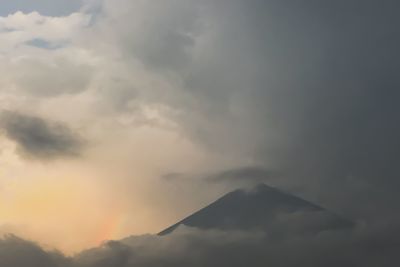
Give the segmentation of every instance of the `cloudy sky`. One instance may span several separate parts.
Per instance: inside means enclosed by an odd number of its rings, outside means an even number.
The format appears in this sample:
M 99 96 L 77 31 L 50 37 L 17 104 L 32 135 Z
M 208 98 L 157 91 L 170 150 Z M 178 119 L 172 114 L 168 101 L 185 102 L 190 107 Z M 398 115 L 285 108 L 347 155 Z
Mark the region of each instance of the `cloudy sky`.
M 51 0 L 0 0 L 0 233 L 11 233 L 69 253 L 94 246 L 108 239 L 118 239 L 132 234 L 155 233 L 234 188 L 264 182 L 324 206 L 355 221 L 376 225 L 392 225 L 398 222 L 400 129 L 399 21 L 397 1 L 342 1 L 220 0 Z

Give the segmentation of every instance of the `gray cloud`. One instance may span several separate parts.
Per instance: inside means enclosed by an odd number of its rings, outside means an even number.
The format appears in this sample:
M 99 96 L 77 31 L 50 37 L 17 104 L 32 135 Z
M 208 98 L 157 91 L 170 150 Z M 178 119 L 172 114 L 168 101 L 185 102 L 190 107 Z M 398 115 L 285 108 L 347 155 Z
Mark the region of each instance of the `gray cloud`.
M 171 266 L 177 267 L 182 266 L 280 266 L 284 267 L 299 266 L 347 266 L 351 267 L 358 266 L 368 267 L 379 266 L 394 266 L 399 263 L 397 252 L 400 245 L 391 234 L 360 228 L 352 233 L 335 231 L 331 232 L 325 232 L 317 236 L 313 235 L 305 235 L 299 236 L 291 234 L 283 237 L 279 240 L 270 239 L 268 234 L 258 232 L 222 231 L 211 230 L 207 231 L 198 230 L 193 228 L 181 227 L 173 234 L 162 237 L 150 235 L 130 237 L 120 241 L 110 241 L 99 247 L 84 251 L 69 259 L 56 252 L 46 252 L 34 243 L 24 241 L 15 237 L 7 238 L 0 241 L 0 262 L 10 264 L 4 266 L 26 267 L 44 266 L 53 267 L 98 267 Z
M 245 167 L 227 170 L 217 173 L 206 178 L 207 181 L 214 183 L 232 183 L 241 184 L 243 183 L 252 186 L 262 183 L 266 182 L 270 182 L 278 177 L 277 173 L 271 170 L 268 170 L 262 167 L 253 166 Z
M 133 12 L 140 9 L 140 12 L 136 13 L 134 18 L 119 17 L 118 20 L 113 22 L 119 31 L 119 34 L 122 51 L 128 59 L 133 57 L 140 60 L 147 67 L 153 70 L 172 72 L 177 71 L 184 71 L 185 67 L 192 62 L 192 54 L 196 40 L 195 39 L 201 29 L 201 21 L 199 21 L 199 9 L 202 5 L 197 4 L 195 1 L 158 1 L 146 3 L 147 2 L 124 2 L 124 5 Z M 140 27 L 135 26 L 131 29 L 124 27 L 125 19 L 134 20 Z M 152 13 L 151 17 L 142 15 L 147 12 Z
M 48 62 L 42 60 L 26 58 L 20 61 L 15 67 L 16 83 L 20 90 L 37 97 L 54 97 L 62 95 L 71 95 L 80 93 L 86 90 L 92 77 L 93 71 L 92 67 L 86 64 L 78 64 L 70 60 L 62 59 L 55 59 Z M 57 43 L 54 47 L 57 48 Z M 51 45 L 50 43 L 46 45 Z
M 60 267 L 67 266 L 68 260 L 60 252 L 54 251 L 45 251 L 38 245 L 36 243 L 27 241 L 12 235 L 8 235 L 1 239 L 0 240 L 0 265 L 3 266 L 26 267 Z
M 280 174 L 276 171 L 266 169 L 261 166 L 245 166 L 232 169 L 223 170 L 211 173 L 185 173 L 173 172 L 162 175 L 161 178 L 162 179 L 172 183 L 191 183 L 196 182 L 214 186 L 221 185 L 231 189 L 242 188 L 251 188 L 259 184 L 265 183 L 271 185 L 276 184 L 280 177 Z
M 57 122 L 50 122 L 41 118 L 10 111 L 6 111 L 1 114 L 1 127 L 8 138 L 16 142 L 18 151 L 21 155 L 30 159 L 49 160 L 61 157 L 65 157 L 78 156 L 83 148 L 84 144 L 81 138 L 77 135 L 64 124 Z
M 185 2 L 185 9 L 177 8 L 178 0 L 164 3 L 168 8 L 157 10 L 157 16 L 146 16 L 144 42 L 149 41 L 151 45 L 138 46 L 131 42 L 124 41 L 125 52 L 150 64 L 152 72 L 171 64 L 170 70 L 181 78 L 184 92 L 153 99 L 167 104 L 181 111 L 172 115 L 192 138 L 214 151 L 249 159 L 266 169 L 278 170 L 282 175 L 279 183 L 302 189 L 306 195 L 355 218 L 371 219 L 385 217 L 388 221 L 396 214 L 400 181 L 397 160 L 400 149 L 398 115 L 400 111 L 398 106 L 400 80 L 397 74 L 400 60 L 397 48 L 400 42 L 396 27 L 400 22 L 395 10 L 400 7 L 396 1 L 388 0 L 381 3 L 361 0 L 325 2 L 310 0 L 293 3 L 275 0 L 263 1 L 237 1 Z M 169 32 L 180 32 L 185 26 L 191 44 Z M 183 59 L 179 68 L 174 68 L 177 55 Z M 132 38 L 125 26 L 120 35 Z M 169 51 L 163 44 L 165 40 L 175 50 Z M 166 38 L 156 42 L 151 37 Z M 174 60 L 167 57 L 174 54 Z
M 284 138 L 277 137 L 276 140 L 268 138 L 268 129 L 264 130 L 266 134 L 259 153 L 266 161 L 272 160 L 289 175 L 292 183 L 301 183 L 311 191 L 320 191 L 317 197 L 358 216 L 369 216 L 376 217 L 378 212 L 387 213 L 383 217 L 389 219 L 395 211 L 396 193 L 392 190 L 399 186 L 399 171 L 396 164 L 397 152 L 400 148 L 397 136 L 400 132 L 400 127 L 394 122 L 398 120 L 398 106 L 395 99 L 399 99 L 398 89 L 400 80 L 395 73 L 400 61 L 397 49 L 400 39 L 393 34 L 399 19 L 392 11 L 400 6 L 395 1 L 387 1 L 382 5 L 377 5 L 371 1 L 337 1 L 328 4 L 315 1 L 306 1 L 300 6 L 274 1 L 255 1 L 254 5 L 247 5 L 250 22 L 254 44 L 259 46 L 258 53 L 263 49 L 272 51 L 270 55 L 258 61 L 261 71 L 252 93 L 252 102 L 258 114 L 272 114 L 272 120 L 278 122 L 278 131 L 282 133 Z M 261 10 L 269 10 L 271 19 L 264 19 L 265 15 Z M 271 122 L 260 119 L 258 123 L 268 126 Z M 275 148 L 279 153 L 273 153 Z M 347 205 L 352 202 L 351 208 Z

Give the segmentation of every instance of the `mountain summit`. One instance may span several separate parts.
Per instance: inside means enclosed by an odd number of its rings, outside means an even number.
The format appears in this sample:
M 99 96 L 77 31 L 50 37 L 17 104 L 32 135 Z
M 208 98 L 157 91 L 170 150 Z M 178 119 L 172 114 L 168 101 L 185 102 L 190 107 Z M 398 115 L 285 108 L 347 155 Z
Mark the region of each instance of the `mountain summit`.
M 239 189 L 229 193 L 202 209 L 160 232 L 159 235 L 165 235 L 171 233 L 178 227 L 182 225 L 204 229 L 235 230 L 263 230 L 270 233 L 317 233 L 326 230 L 333 230 L 353 227 L 353 223 L 317 205 L 264 184 L 260 184 L 250 190 Z

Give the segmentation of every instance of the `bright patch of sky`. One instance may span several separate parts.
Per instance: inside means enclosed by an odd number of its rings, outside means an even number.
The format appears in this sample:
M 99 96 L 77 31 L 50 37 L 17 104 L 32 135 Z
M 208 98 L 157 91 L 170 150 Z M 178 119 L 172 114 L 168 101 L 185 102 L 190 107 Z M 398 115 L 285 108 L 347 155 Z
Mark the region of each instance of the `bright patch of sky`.
M 25 13 L 29 13 L 35 11 L 43 15 L 50 16 L 63 16 L 68 15 L 74 12 L 78 11 L 83 4 L 83 0 L 28 0 L 0 0 L 0 16 L 7 16 L 8 14 L 12 14 L 18 11 L 21 11 Z

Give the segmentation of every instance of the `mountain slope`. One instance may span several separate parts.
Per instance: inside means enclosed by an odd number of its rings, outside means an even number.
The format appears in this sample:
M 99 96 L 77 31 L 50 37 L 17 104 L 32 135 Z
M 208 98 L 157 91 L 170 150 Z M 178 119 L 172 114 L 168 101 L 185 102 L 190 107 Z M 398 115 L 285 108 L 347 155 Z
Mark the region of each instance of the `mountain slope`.
M 315 233 L 326 230 L 349 228 L 353 226 L 352 222 L 345 219 L 318 206 L 300 198 L 280 191 L 266 185 L 262 184 L 249 191 L 241 190 L 237 190 L 227 194 L 213 203 L 160 232 L 159 235 L 165 235 L 174 231 L 178 226 L 182 225 L 204 229 L 235 230 L 264 230 L 271 233 L 289 232 L 302 233 L 311 232 Z

